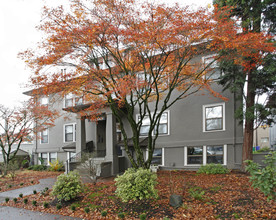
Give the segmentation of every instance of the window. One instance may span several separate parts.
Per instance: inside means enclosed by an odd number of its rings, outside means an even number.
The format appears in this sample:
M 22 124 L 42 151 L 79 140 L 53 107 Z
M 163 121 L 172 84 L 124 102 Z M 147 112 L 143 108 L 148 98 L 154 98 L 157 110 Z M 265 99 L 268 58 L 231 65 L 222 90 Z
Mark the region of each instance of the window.
M 223 151 L 223 146 L 207 146 L 207 163 L 223 164 L 224 163 L 223 159 L 224 149 Z
M 203 164 L 203 147 L 188 147 L 187 150 L 187 164 Z
M 75 162 L 76 158 L 75 159 L 76 153 L 77 152 L 68 152 L 67 155 L 67 159 L 71 162 Z
M 76 134 L 76 124 L 67 124 L 69 125 L 64 125 L 64 142 L 75 142 L 76 138 L 75 136 Z
M 221 104 L 211 105 L 207 105 L 203 107 L 204 114 L 203 117 L 204 121 L 203 130 L 204 132 L 209 131 L 214 131 L 225 130 L 225 104 L 223 103 Z
M 158 133 L 160 135 L 168 135 L 169 133 L 169 112 L 164 112 L 161 116 L 159 124 Z M 142 123 L 140 131 L 140 136 L 147 136 L 150 128 L 150 120 L 149 116 L 145 116 L 142 122 Z M 154 130 L 154 136 L 156 133 L 156 127 Z M 138 119 L 139 121 L 140 117 L 138 114 Z
M 49 141 L 49 133 L 48 129 L 46 129 L 42 131 L 41 134 L 41 143 L 48 143 Z
M 154 150 L 152 159 L 151 164 L 156 165 L 162 165 L 162 149 L 160 148 L 158 149 L 156 149 Z
M 123 141 L 122 140 L 122 134 L 120 126 L 120 123 L 116 122 L 116 130 L 117 142 Z
M 262 143 L 268 143 L 269 142 L 269 138 L 267 137 L 262 137 L 261 140 Z
M 168 112 L 166 112 L 162 114 L 160 120 L 158 129 L 158 133 L 161 134 L 168 134 Z M 156 134 L 156 130 L 155 128 L 155 132 Z
M 49 161 L 52 163 L 57 160 L 57 153 L 49 153 Z
M 140 131 L 140 135 L 142 136 L 146 136 L 148 134 L 150 127 L 150 121 L 149 116 L 145 116 L 142 122 L 142 125 Z M 139 117 L 140 119 L 140 116 Z
M 194 146 L 184 147 L 184 158 L 185 158 L 184 162 L 184 166 L 188 166 L 191 165 L 196 166 L 210 164 L 210 163 L 226 165 L 227 163 L 227 145 L 210 145 L 208 146 Z
M 41 160 L 40 158 L 40 164 L 47 165 L 48 165 L 48 153 L 41 153 L 40 156 Z
M 211 56 L 205 57 L 203 57 L 204 68 L 205 67 L 209 66 L 208 67 L 208 73 L 205 75 L 206 79 L 211 80 L 217 80 L 221 77 L 222 73 L 218 66 L 217 61 L 214 60 L 214 55 Z
M 74 95 L 70 93 L 71 94 L 67 94 L 65 97 L 64 102 L 64 106 L 65 108 L 74 106 L 83 104 L 83 98 L 81 97 L 75 97 Z
M 47 97 L 42 97 L 40 100 L 40 104 L 43 105 L 48 105 L 49 103 L 49 98 Z
M 72 107 L 73 105 L 73 95 L 71 94 L 69 94 L 65 96 L 65 107 Z

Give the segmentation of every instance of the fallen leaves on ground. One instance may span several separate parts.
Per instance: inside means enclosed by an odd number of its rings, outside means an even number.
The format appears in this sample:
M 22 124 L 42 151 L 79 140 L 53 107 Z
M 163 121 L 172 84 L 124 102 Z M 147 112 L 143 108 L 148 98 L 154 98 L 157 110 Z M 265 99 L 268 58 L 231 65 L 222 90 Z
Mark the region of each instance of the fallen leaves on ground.
M 125 213 L 126 219 L 139 219 L 139 215 L 143 213 L 147 213 L 147 219 L 162 219 L 165 217 L 172 219 L 267 219 L 276 219 L 276 201 L 267 201 L 267 198 L 257 189 L 252 188 L 248 175 L 242 173 L 234 172 L 227 174 L 208 175 L 204 174 L 197 175 L 196 172 L 180 171 L 160 171 L 158 174 L 158 183 L 157 188 L 159 192 L 159 199 L 151 201 L 133 201 L 128 203 L 124 203 L 116 197 L 115 192 L 116 188 L 113 179 L 108 179 L 95 184 L 89 183 L 85 184 L 85 192 L 76 200 L 69 203 L 62 204 L 62 208 L 58 211 L 55 204 L 59 203 L 48 193 L 44 195 L 40 193 L 19 198 L 17 202 L 10 201 L 1 205 L 18 207 L 33 210 L 75 217 L 79 217 L 83 219 L 119 219 L 118 213 Z M 183 205 L 178 208 L 174 208 L 169 205 L 169 198 L 172 193 L 183 196 Z M 43 208 L 43 202 L 47 202 L 50 204 L 49 208 Z M 107 217 L 101 216 L 102 211 L 107 211 Z M 38 202 L 37 206 L 31 205 L 34 200 Z M 24 198 L 28 198 L 28 204 L 23 203 Z M 89 207 L 89 213 L 84 212 L 85 207 Z M 73 204 L 76 208 L 75 212 L 71 210 Z
M 25 170 L 21 171 L 17 171 L 15 175 L 15 178 L 13 179 L 7 175 L 8 176 L 2 177 L 0 177 L 0 192 L 2 192 L 16 189 L 32 185 L 39 184 L 39 180 L 42 179 L 46 178 L 55 177 L 61 174 L 61 172 L 40 171 Z

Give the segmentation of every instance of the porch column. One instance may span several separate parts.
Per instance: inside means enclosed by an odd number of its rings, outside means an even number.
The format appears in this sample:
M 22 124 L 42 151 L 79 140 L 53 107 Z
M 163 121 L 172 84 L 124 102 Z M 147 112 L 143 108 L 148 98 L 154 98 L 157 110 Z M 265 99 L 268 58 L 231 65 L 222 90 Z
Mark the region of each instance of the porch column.
M 119 169 L 117 152 L 115 147 L 116 145 L 116 123 L 115 116 L 111 113 L 106 113 L 106 158 L 105 156 L 106 161 L 111 161 L 112 163 L 111 174 L 113 175 L 118 174 Z
M 86 136 L 85 123 L 85 119 L 80 118 L 82 117 L 77 117 L 76 126 L 76 153 L 82 152 L 81 151 L 86 149 Z

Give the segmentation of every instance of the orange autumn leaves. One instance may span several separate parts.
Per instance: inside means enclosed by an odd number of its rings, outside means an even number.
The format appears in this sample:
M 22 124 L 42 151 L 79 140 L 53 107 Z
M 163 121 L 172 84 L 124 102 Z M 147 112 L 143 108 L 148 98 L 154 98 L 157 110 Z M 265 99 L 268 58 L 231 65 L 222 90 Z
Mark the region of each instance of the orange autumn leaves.
M 235 62 L 248 70 L 257 66 L 261 65 L 261 58 L 265 53 L 275 51 L 275 47 L 267 41 L 270 37 L 262 33 L 248 33 L 238 34 L 239 28 L 234 20 L 228 18 L 229 9 L 211 11 L 207 9 L 192 10 L 188 7 L 181 7 L 177 5 L 170 6 L 145 2 L 141 4 L 133 0 L 113 0 L 109 1 L 99 0 L 89 3 L 79 0 L 71 0 L 71 11 L 66 11 L 61 7 L 54 9 L 45 8 L 44 13 L 46 17 L 40 28 L 47 36 L 46 40 L 41 43 L 39 49 L 27 51 L 21 54 L 36 74 L 30 79 L 35 86 L 48 88 L 43 91 L 48 94 L 61 91 L 63 95 L 70 92 L 76 92 L 83 93 L 87 103 L 97 103 L 101 106 L 111 100 L 119 103 L 124 103 L 129 95 L 137 94 L 136 98 L 145 99 L 158 96 L 166 97 L 165 93 L 177 89 L 184 98 L 189 90 L 206 90 L 216 96 L 224 98 L 211 89 L 210 82 L 204 78 L 210 69 L 202 65 L 201 57 L 207 54 L 214 54 L 221 50 L 230 51 L 227 55 L 232 58 L 235 54 Z M 62 65 L 69 65 L 72 69 L 65 75 L 59 72 L 50 72 L 44 71 L 46 67 Z M 226 57 L 213 56 L 218 60 Z M 138 76 L 143 75 L 142 81 Z M 65 83 L 68 79 L 71 83 Z

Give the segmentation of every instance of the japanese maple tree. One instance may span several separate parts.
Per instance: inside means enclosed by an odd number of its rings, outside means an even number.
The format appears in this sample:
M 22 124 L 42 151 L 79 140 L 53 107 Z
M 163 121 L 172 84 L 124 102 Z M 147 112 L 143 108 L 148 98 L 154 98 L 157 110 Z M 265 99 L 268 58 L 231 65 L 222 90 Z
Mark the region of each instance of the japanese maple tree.
M 177 102 L 199 91 L 224 99 L 226 99 L 212 89 L 211 82 L 205 75 L 212 70 L 212 62 L 205 66 L 198 58 L 207 54 L 216 54 L 216 51 L 223 49 L 234 49 L 240 54 L 252 55 L 255 60 L 260 61 L 264 51 L 273 51 L 272 45 L 266 42 L 267 36 L 261 33 L 250 33 L 237 35 L 237 27 L 234 21 L 228 19 L 228 10 L 213 11 L 202 8 L 194 11 L 187 7 L 181 7 L 176 4 L 172 6 L 148 2 L 140 2 L 133 0 L 97 0 L 91 1 L 71 0 L 71 7 L 69 11 L 60 7 L 52 9 L 44 8 L 43 22 L 39 27 L 47 36 L 41 43 L 38 48 L 28 50 L 21 54 L 29 66 L 35 71 L 31 79 L 33 85 L 42 89 L 44 94 L 56 93 L 62 96 L 69 93 L 73 93 L 84 96 L 85 102 L 92 104 L 81 113 L 96 120 L 104 107 L 109 107 L 112 111 L 120 125 L 126 152 L 133 166 L 148 168 L 152 160 L 152 156 L 159 133 L 159 125 L 162 114 Z M 147 148 L 149 156 L 145 161 L 139 142 L 139 136 L 144 119 L 150 120 L 147 132 L 148 141 Z M 44 71 L 50 66 L 68 66 L 72 70 L 65 72 Z M 131 154 L 128 145 L 128 138 L 132 138 L 136 158 Z M 251 68 L 249 63 L 237 57 L 236 62 L 247 68 Z M 126 130 L 126 122 L 131 129 L 130 136 Z M 214 61 L 222 58 L 221 56 L 213 55 Z M 256 55 L 255 50 L 261 51 Z M 139 117 L 135 118 L 138 112 Z
M 33 98 L 28 102 L 24 103 L 23 107 L 19 108 L 8 108 L 2 105 L 0 107 L 0 147 L 2 154 L 4 165 L 4 175 L 8 174 L 7 173 L 8 167 L 10 162 L 15 158 L 17 153 L 20 148 L 22 143 L 31 142 L 35 136 L 37 136 L 39 132 L 46 128 L 50 127 L 54 125 L 54 121 L 58 116 L 58 112 L 53 110 L 49 110 L 47 106 L 40 106 L 35 104 Z

